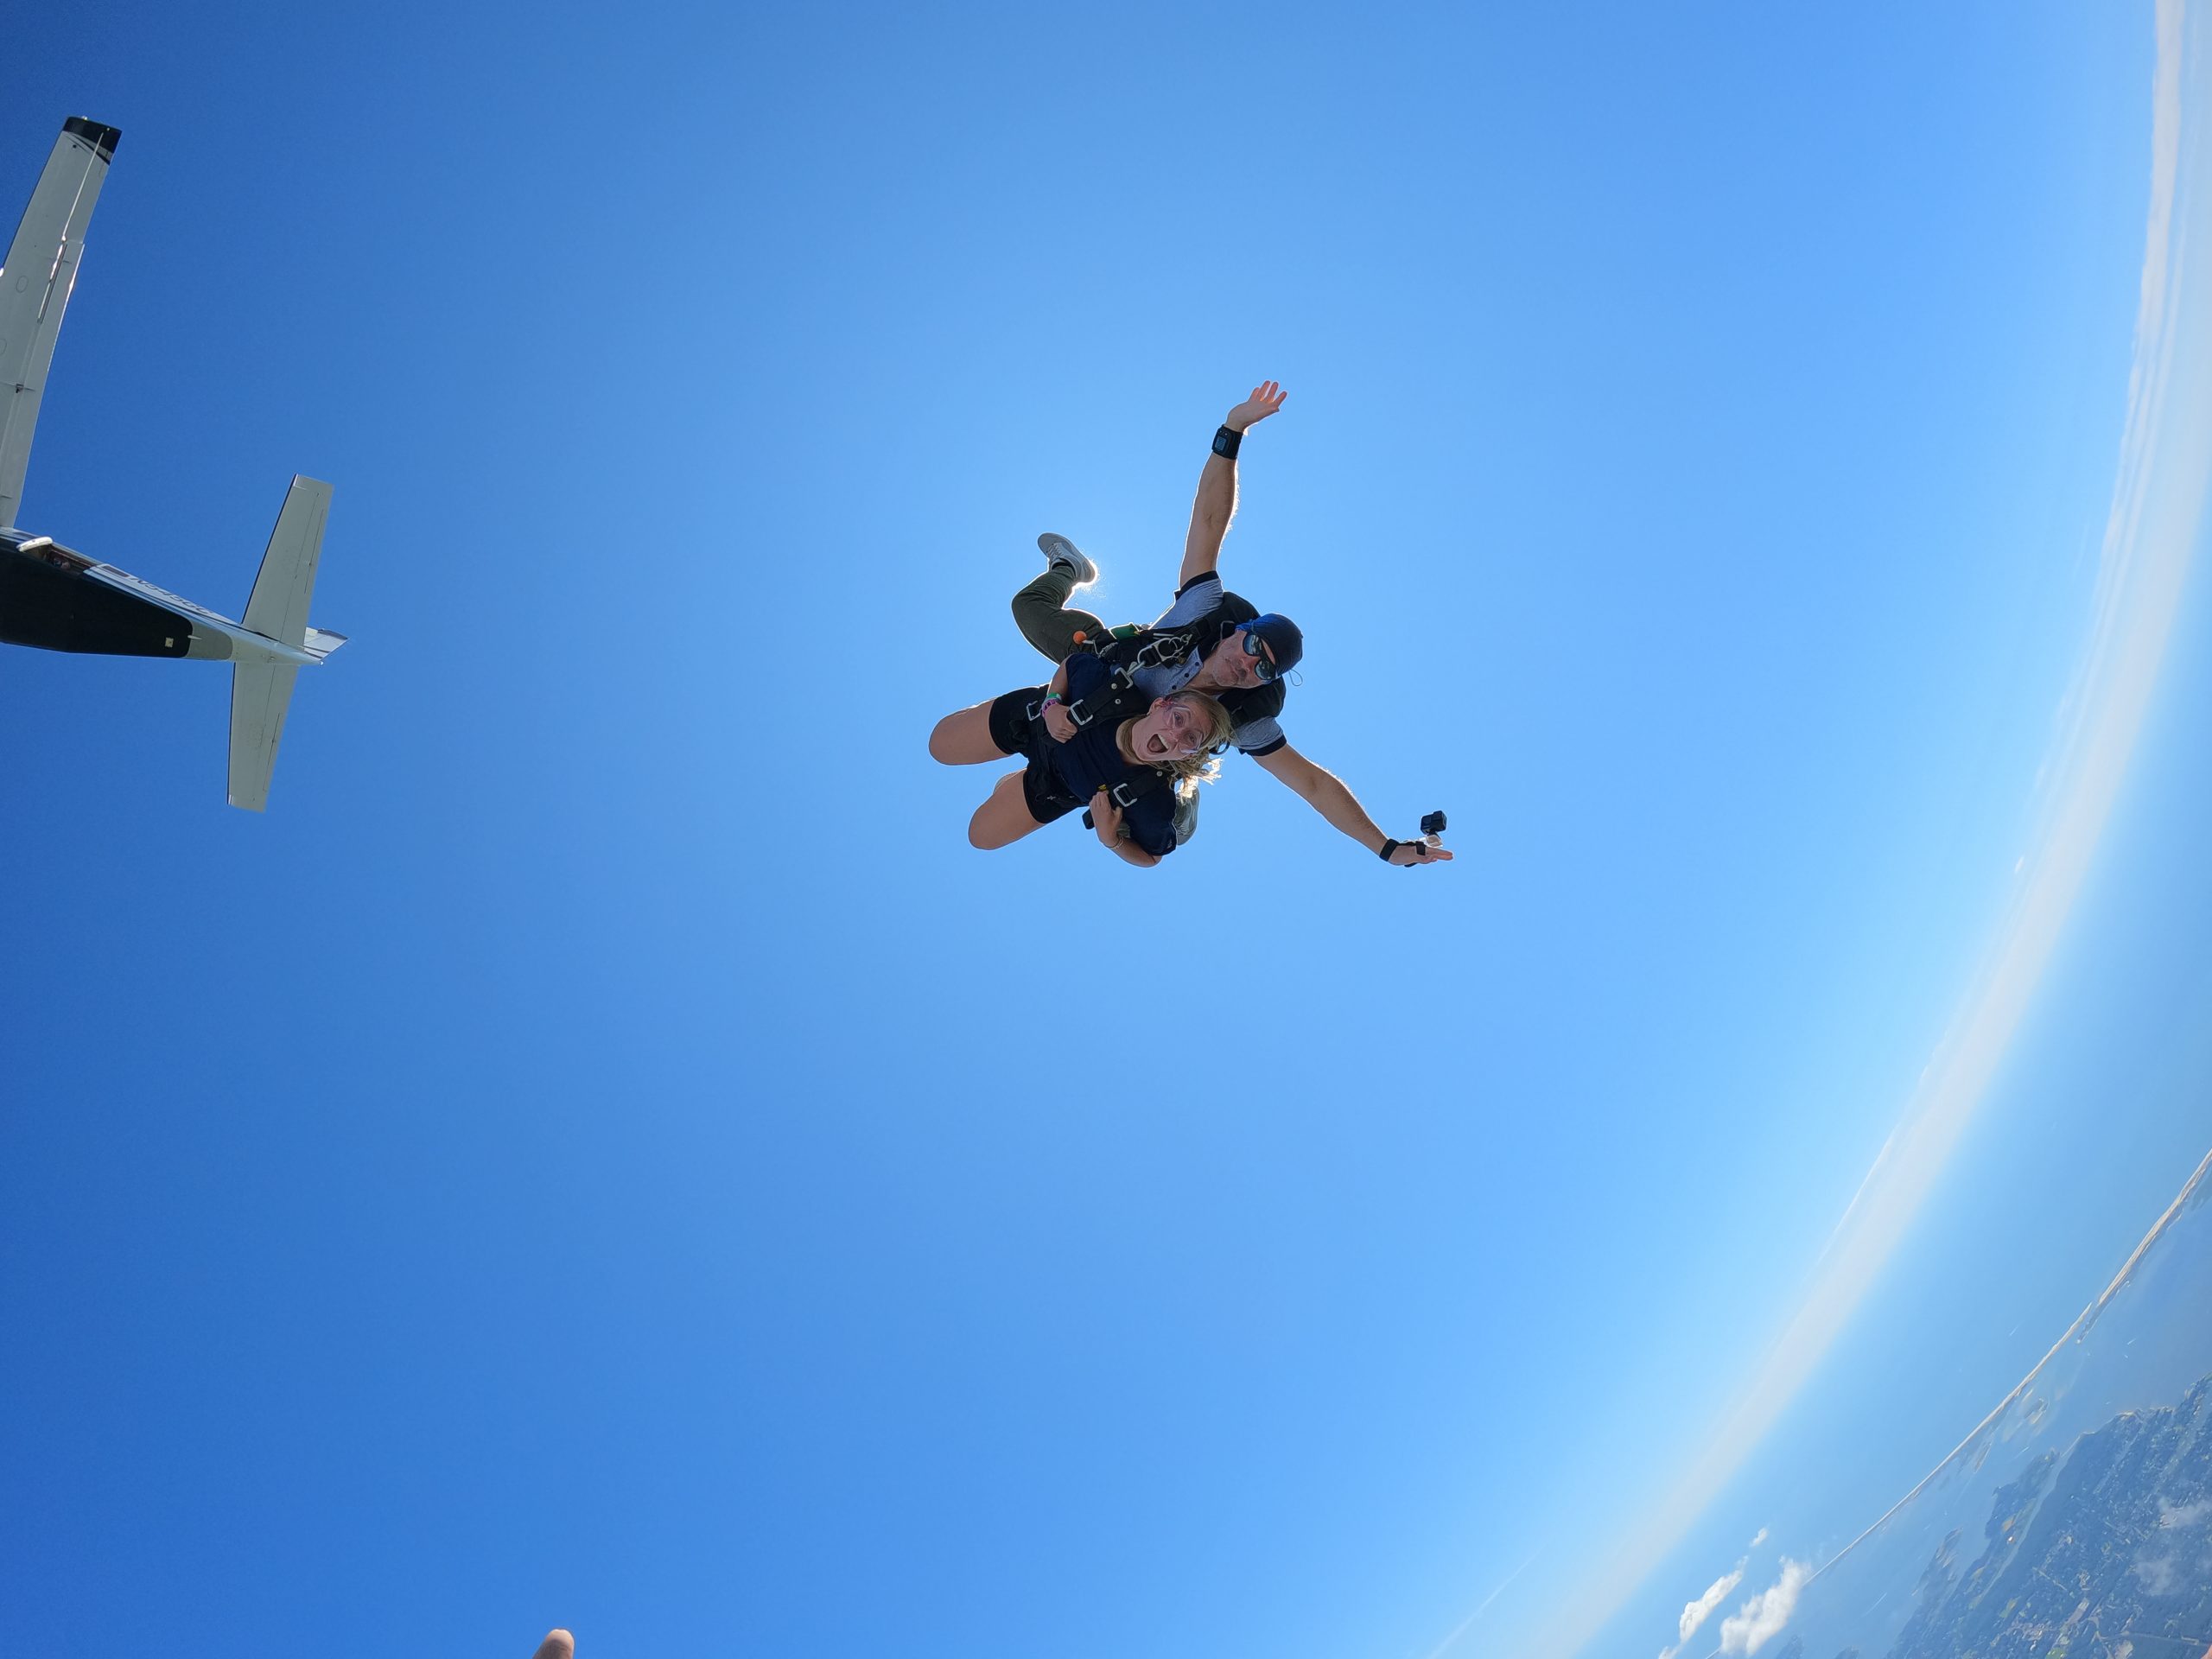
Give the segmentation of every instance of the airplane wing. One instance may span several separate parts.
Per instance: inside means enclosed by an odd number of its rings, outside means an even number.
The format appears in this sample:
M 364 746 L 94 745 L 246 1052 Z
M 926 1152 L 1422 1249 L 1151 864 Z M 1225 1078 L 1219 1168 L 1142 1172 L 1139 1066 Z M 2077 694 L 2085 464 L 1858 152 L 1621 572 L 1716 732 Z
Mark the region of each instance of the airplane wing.
M 63 314 L 78 271 L 85 232 L 120 135 L 118 130 L 74 117 L 67 119 L 42 172 L 0 270 L 0 528 L 16 524 L 20 496 L 43 387 Z

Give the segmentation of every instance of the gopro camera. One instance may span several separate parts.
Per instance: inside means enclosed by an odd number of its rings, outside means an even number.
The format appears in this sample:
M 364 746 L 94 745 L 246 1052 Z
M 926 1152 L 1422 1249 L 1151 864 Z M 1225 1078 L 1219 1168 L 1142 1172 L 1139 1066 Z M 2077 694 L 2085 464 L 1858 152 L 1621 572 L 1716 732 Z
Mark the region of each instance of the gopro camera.
M 1444 810 L 1440 810 L 1426 813 L 1421 820 L 1421 831 L 1423 836 L 1441 836 L 1446 829 L 1446 816 Z

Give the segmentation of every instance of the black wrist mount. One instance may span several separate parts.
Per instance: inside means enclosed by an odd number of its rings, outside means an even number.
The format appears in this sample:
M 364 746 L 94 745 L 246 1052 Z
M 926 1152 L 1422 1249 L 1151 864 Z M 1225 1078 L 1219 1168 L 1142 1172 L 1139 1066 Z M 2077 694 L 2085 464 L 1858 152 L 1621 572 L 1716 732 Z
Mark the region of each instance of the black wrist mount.
M 1229 428 L 1224 424 L 1217 429 L 1211 443 L 1212 454 L 1234 461 L 1237 456 L 1243 434 Z
M 1429 861 L 1432 851 L 1425 841 L 1402 842 L 1386 837 L 1378 855 L 1385 863 L 1391 863 L 1395 851 L 1404 847 L 1411 847 L 1418 855 L 1413 864 L 1396 868 L 1409 868 Z

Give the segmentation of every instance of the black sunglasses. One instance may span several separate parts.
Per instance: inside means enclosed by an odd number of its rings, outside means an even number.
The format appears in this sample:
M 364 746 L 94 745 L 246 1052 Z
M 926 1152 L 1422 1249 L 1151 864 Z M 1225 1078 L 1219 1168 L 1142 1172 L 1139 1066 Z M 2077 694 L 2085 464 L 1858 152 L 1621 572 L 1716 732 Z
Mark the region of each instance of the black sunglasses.
M 1245 652 L 1256 661 L 1259 676 L 1262 683 L 1271 683 L 1278 677 L 1276 667 L 1268 656 L 1262 654 L 1262 642 L 1250 630 L 1249 624 L 1239 628 Z

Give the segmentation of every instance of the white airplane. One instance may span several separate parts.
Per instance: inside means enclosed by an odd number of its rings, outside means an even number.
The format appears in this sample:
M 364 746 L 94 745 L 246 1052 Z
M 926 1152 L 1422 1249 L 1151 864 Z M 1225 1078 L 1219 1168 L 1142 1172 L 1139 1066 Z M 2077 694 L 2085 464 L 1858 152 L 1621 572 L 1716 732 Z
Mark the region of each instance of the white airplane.
M 332 491 L 329 483 L 294 477 L 239 623 L 129 574 L 16 527 L 17 510 L 41 394 L 60 323 L 81 261 L 85 232 L 120 136 L 117 129 L 73 117 L 65 122 L 0 270 L 0 641 L 63 652 L 197 658 L 233 663 L 228 796 L 232 805 L 262 811 L 297 670 L 322 661 L 346 637 L 308 626 L 307 618 Z

